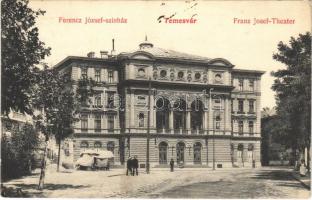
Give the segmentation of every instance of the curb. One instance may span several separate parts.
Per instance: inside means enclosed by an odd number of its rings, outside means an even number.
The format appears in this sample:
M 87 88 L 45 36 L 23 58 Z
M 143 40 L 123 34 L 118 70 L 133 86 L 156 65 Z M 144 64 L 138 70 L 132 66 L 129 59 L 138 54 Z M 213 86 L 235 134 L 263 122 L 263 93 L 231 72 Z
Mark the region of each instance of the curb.
M 292 172 L 291 174 L 293 178 L 300 182 L 302 186 L 303 185 L 306 189 L 310 189 L 309 190 L 311 189 L 310 182 L 309 180 L 309 184 L 306 183 L 299 178 L 296 173 Z

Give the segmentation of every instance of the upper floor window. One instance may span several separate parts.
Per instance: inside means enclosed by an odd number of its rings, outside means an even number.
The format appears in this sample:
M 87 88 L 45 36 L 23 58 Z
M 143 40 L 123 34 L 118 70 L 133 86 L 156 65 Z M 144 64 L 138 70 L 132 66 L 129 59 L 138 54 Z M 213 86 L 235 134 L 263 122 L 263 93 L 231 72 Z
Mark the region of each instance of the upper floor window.
M 107 107 L 109 108 L 113 108 L 114 106 L 114 92 L 107 92 Z
M 217 113 L 216 115 L 215 122 L 216 120 L 215 124 L 216 122 L 215 126 L 216 127 L 214 128 L 219 130 L 220 128 L 220 124 L 221 118 L 220 113 Z
M 87 75 L 88 69 L 87 68 L 82 68 L 81 71 L 81 75 L 82 79 L 85 79 L 89 76 Z
M 252 134 L 253 134 L 254 130 L 254 122 L 253 121 L 249 121 L 249 125 L 248 123 L 249 127 L 249 133 Z
M 139 127 L 144 127 L 144 113 L 140 113 L 139 116 Z
M 222 75 L 219 73 L 215 75 L 215 82 L 217 83 L 221 83 L 222 81 Z
M 180 71 L 179 73 L 178 71 L 178 79 L 182 79 L 184 76 L 184 72 Z
M 254 112 L 254 100 L 249 100 L 249 112 L 252 113 Z
M 165 70 L 161 70 L 160 72 L 160 76 L 161 78 L 165 78 L 167 75 L 167 71 Z
M 99 95 L 95 97 L 95 105 L 97 106 L 101 106 L 101 96 Z
M 243 121 L 239 121 L 238 128 L 239 134 L 243 134 Z
M 139 69 L 138 70 L 138 76 L 140 77 L 144 77 L 145 75 L 145 69 L 141 68 Z
M 239 100 L 238 103 L 238 112 L 244 112 L 244 101 L 243 100 Z
M 255 80 L 251 79 L 249 81 L 249 87 L 250 91 L 254 91 L 254 81 Z
M 114 76 L 113 75 L 113 71 L 108 71 L 108 83 L 112 83 L 113 81 Z
M 195 74 L 195 79 L 198 80 L 201 78 L 201 74 L 198 72 L 196 73 Z
M 239 79 L 239 90 L 242 91 L 243 91 L 243 87 L 244 81 L 243 79 Z
M 108 115 L 107 118 L 107 125 L 109 130 L 113 130 L 114 128 L 114 116 L 112 115 Z
M 95 132 L 99 132 L 101 129 L 101 116 L 102 115 L 99 114 L 95 115 L 94 124 L 94 126 Z
M 88 115 L 83 114 L 82 116 L 81 114 L 81 129 L 85 129 L 84 130 L 88 129 Z
M 100 82 L 101 80 L 101 75 L 100 71 L 101 73 L 100 69 L 96 69 L 95 72 L 95 80 L 96 82 Z

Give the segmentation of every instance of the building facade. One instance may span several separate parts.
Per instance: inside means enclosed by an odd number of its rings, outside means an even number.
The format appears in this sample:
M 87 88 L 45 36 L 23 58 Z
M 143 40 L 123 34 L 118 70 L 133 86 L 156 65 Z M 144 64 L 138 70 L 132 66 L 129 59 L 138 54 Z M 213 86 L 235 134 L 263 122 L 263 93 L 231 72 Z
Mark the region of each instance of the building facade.
M 72 79 L 91 78 L 97 82 L 95 89 L 97 93 L 92 99 L 92 104 L 85 107 L 80 115 L 80 121 L 74 125 L 75 130 L 70 149 L 74 162 L 78 157 L 80 152 L 89 148 L 95 149 L 102 148 L 112 151 L 115 156 L 114 165 L 122 165 L 128 157 L 136 155 L 140 162 L 140 167 L 144 168 L 146 164 L 147 138 L 149 138 L 149 162 L 151 167 L 158 167 L 167 166 L 172 158 L 177 163 L 192 167 L 237 167 L 251 166 L 253 162 L 260 167 L 260 103 L 261 87 L 260 82 L 263 71 L 235 69 L 233 65 L 225 59 L 219 58 L 212 59 L 155 47 L 152 43 L 145 41 L 140 44 L 138 50 L 118 54 L 102 52 L 100 57 L 95 57 L 93 51 L 86 57 L 69 56 L 54 67 L 64 73 L 71 73 Z

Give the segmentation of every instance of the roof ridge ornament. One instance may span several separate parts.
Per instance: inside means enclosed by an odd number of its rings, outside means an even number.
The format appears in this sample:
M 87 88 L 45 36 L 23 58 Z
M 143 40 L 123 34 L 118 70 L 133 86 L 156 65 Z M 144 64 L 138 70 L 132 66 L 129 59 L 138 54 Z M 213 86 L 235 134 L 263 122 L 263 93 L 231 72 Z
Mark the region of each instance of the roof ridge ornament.
M 143 50 L 149 48 L 153 48 L 154 45 L 150 42 L 147 40 L 147 35 L 145 35 L 145 41 L 139 44 L 140 50 Z

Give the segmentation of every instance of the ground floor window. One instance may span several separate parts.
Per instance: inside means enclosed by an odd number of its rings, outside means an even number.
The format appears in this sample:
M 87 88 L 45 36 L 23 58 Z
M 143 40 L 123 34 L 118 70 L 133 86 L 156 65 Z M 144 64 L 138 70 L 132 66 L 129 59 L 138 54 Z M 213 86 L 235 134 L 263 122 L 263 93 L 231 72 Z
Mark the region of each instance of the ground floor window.
M 176 150 L 177 156 L 177 161 L 178 165 L 180 163 L 184 163 L 184 156 L 185 144 L 183 142 L 179 142 L 177 145 L 176 149 L 177 151 Z
M 249 163 L 250 162 L 252 162 L 253 158 L 253 151 L 254 147 L 253 144 L 249 144 L 248 146 L 248 150 L 247 155 Z
M 194 164 L 201 164 L 201 151 L 202 147 L 201 143 L 198 142 L 194 144 Z
M 162 164 L 167 164 L 167 152 L 168 144 L 165 142 L 161 142 L 159 145 L 159 163 Z
M 237 159 L 238 161 L 242 161 L 243 159 L 243 150 L 244 148 L 242 144 L 238 144 L 237 153 Z

